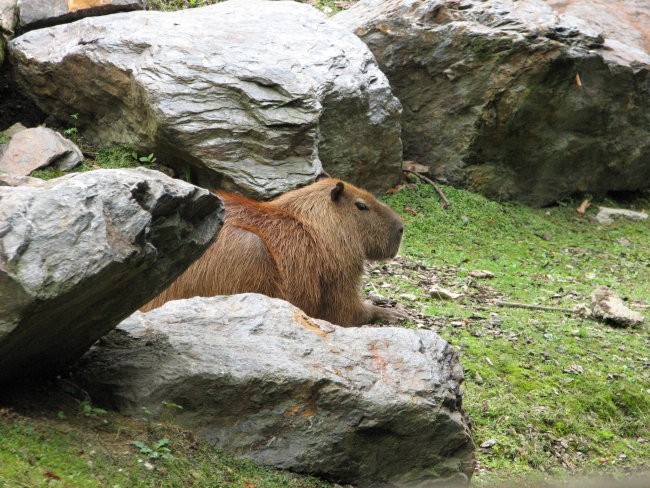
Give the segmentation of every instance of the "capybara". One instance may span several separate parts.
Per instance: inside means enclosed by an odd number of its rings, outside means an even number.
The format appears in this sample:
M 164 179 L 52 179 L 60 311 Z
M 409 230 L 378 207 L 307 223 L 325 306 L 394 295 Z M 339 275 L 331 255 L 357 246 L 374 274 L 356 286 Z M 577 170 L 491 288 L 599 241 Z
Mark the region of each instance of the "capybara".
M 305 187 L 291 191 L 269 202 L 259 202 L 236 194 L 217 192 L 226 207 L 224 224 L 216 240 L 201 257 L 195 262 L 161 294 L 141 309 L 146 311 L 160 306 L 170 300 L 193 297 L 255 292 L 286 300 L 303 310 L 308 315 L 345 326 L 366 324 L 376 320 L 391 320 L 404 316 L 397 311 L 376 306 L 361 299 L 359 291 L 365 260 L 381 260 L 394 257 L 398 251 L 403 232 L 403 224 L 399 215 L 366 191 L 336 179 L 325 178 Z

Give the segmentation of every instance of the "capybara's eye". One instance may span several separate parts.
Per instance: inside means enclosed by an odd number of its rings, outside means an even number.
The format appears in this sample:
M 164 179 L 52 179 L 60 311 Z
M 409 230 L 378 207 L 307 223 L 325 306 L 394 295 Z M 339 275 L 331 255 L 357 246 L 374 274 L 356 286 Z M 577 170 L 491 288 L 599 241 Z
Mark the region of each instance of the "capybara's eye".
M 369 208 L 362 202 L 359 201 L 355 203 L 356 207 L 360 210 L 369 210 Z

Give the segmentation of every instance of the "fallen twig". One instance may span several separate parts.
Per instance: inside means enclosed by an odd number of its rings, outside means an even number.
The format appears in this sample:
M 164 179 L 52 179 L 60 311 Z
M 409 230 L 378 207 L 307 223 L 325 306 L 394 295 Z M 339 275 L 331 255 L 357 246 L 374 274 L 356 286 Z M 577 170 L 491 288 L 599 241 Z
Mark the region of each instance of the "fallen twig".
M 550 311 L 554 311 L 566 313 L 581 313 L 580 310 L 569 309 L 558 307 L 545 306 L 532 304 L 528 304 L 515 302 L 499 301 L 491 302 L 491 303 L 498 306 L 505 307 L 519 308 L 541 310 Z
M 451 205 L 444 194 L 441 188 L 434 181 L 427 177 L 417 172 L 406 169 L 403 169 L 404 172 L 409 173 L 414 175 L 424 182 L 429 184 L 433 187 L 440 197 L 442 203 L 441 204 L 442 208 L 445 209 L 449 208 Z

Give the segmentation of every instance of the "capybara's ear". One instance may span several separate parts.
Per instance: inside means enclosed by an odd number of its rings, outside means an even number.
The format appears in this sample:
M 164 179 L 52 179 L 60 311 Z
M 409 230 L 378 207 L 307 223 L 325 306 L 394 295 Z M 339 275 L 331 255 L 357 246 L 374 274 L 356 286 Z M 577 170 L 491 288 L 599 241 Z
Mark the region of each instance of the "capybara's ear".
M 331 178 L 331 177 L 328 173 L 323 170 L 321 170 L 320 174 L 316 177 L 315 181 L 319 181 L 319 180 L 327 178 Z
M 343 182 L 338 182 L 334 188 L 332 189 L 330 193 L 332 201 L 337 202 L 340 198 L 343 193 L 344 189 L 344 185 Z

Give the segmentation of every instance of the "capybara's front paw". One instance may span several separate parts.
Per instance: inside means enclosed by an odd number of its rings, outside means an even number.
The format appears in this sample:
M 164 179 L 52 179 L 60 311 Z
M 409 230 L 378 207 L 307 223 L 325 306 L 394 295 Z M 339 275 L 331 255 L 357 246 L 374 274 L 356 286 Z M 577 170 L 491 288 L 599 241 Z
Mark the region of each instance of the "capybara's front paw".
M 386 308 L 377 306 L 366 300 L 365 305 L 370 312 L 370 322 L 391 323 L 395 323 L 409 319 L 408 314 L 403 309 L 397 308 Z

